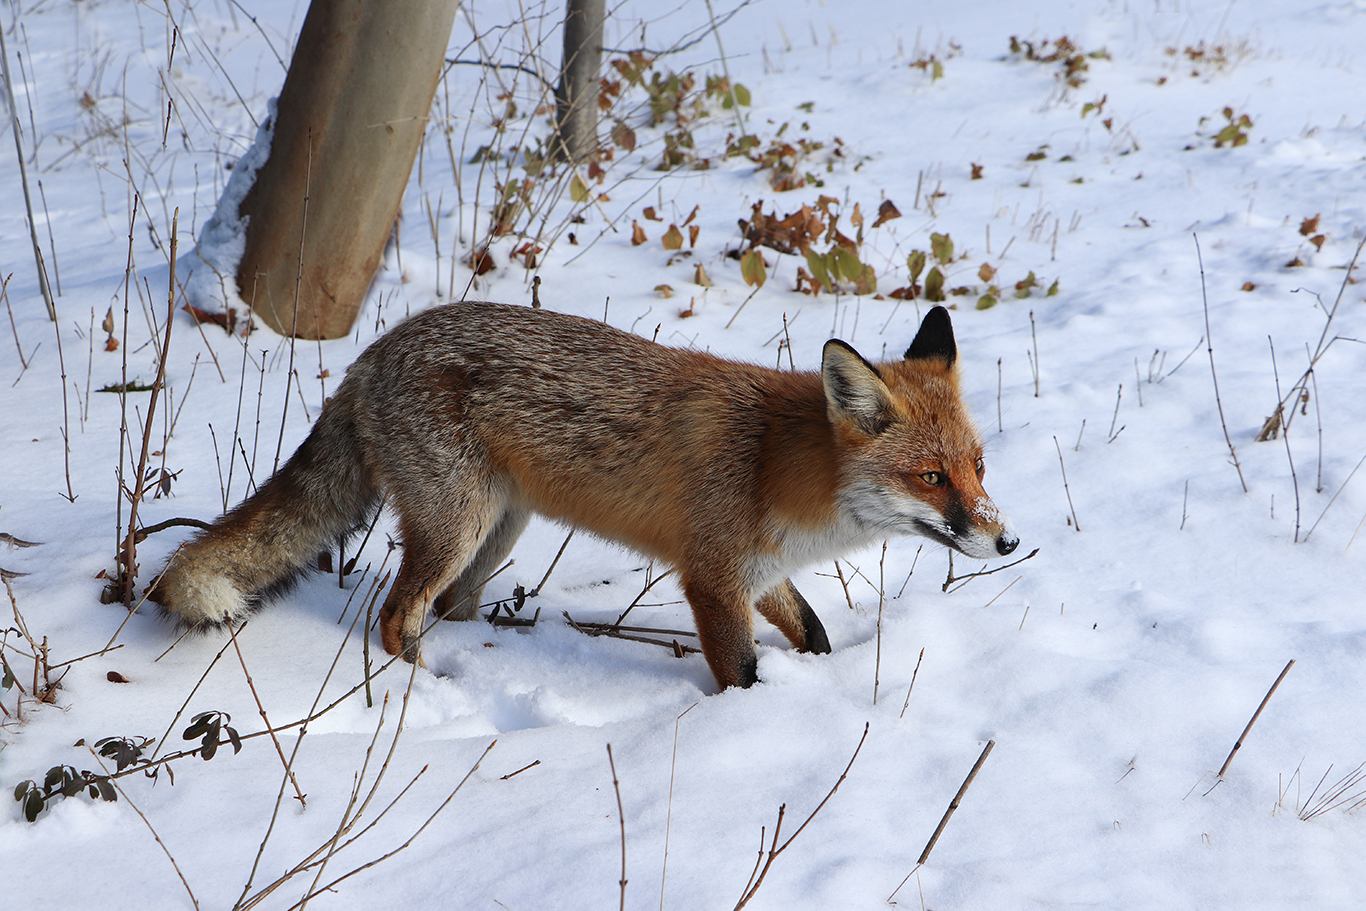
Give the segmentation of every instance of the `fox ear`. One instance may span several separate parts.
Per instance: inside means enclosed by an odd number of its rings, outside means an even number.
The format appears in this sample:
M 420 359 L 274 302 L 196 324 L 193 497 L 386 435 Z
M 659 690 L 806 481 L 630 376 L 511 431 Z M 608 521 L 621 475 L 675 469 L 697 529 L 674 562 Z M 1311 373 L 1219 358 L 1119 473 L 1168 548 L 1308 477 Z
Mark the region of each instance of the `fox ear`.
M 828 408 L 832 417 L 850 422 L 869 435 L 878 435 L 891 424 L 892 409 L 889 391 L 876 368 L 863 359 L 852 347 L 840 340 L 832 339 L 825 344 L 823 354 L 822 377 Z
M 904 356 L 909 360 L 935 357 L 943 360 L 947 366 L 952 367 L 956 360 L 956 345 L 948 312 L 943 306 L 936 306 L 929 311 L 924 318 L 916 336 Z

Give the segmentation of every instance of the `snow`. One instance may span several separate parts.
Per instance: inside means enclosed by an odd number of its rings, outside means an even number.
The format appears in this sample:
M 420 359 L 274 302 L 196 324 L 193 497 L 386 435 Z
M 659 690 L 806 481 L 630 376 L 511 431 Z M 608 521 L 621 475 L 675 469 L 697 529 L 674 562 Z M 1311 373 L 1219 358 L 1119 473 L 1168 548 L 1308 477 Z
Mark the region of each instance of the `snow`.
M 796 258 L 768 252 L 768 283 L 752 297 L 727 249 L 756 201 L 780 217 L 826 194 L 866 214 L 864 254 L 883 294 L 908 283 L 906 255 L 948 232 L 956 246 L 946 285 L 981 288 L 980 265 L 997 268 L 1000 302 L 977 311 L 977 294 L 950 298 L 966 394 L 986 442 L 986 487 L 1033 559 L 940 589 L 951 568 L 944 548 L 916 537 L 875 543 L 838 564 L 811 567 L 793 578 L 830 633 L 832 655 L 799 655 L 760 620 L 759 686 L 719 693 L 701 656 L 578 632 L 566 622 L 613 622 L 657 573 L 631 552 L 576 534 L 525 615 L 541 610 L 531 629 L 442 622 L 424 640 L 425 668 L 394 664 L 324 715 L 278 736 L 307 804 L 301 805 L 268 736 L 121 780 L 121 800 L 58 799 L 31 825 L 14 802 L 0 819 L 0 905 L 91 908 L 115 895 L 144 908 L 192 906 L 152 827 L 202 907 L 230 907 L 330 841 L 359 776 L 387 769 L 359 827 L 377 824 L 328 863 L 322 884 L 403 845 L 492 747 L 444 810 L 405 849 L 312 900 L 314 907 L 606 908 L 620 902 L 622 832 L 607 745 L 621 789 L 628 907 L 733 907 L 765 838 L 795 834 L 863 745 L 836 793 L 775 861 L 748 908 L 879 908 L 913 869 L 893 901 L 913 907 L 1364 908 L 1366 806 L 1309 813 L 1312 801 L 1366 760 L 1366 470 L 1366 295 L 1346 271 L 1366 231 L 1366 5 L 1359 2 L 850 2 L 779 4 L 746 4 L 721 27 L 730 74 L 753 93 L 745 124 L 767 145 L 777 132 L 826 144 L 804 166 L 825 183 L 778 194 L 745 159 L 719 160 L 734 115 L 717 109 L 693 126 L 699 154 L 718 156 L 710 170 L 655 171 L 665 130 L 632 118 L 641 146 L 611 162 L 599 202 L 545 204 L 539 294 L 547 307 L 755 362 L 815 369 L 831 334 L 873 359 L 904 351 L 925 304 L 795 291 Z M 15 330 L 0 346 L 0 531 L 38 546 L 0 549 L 14 595 L 2 625 L 27 628 L 56 664 L 119 646 L 67 665 L 51 705 L 4 690 L 0 782 L 6 791 L 59 765 L 99 770 L 86 745 L 108 736 L 157 738 L 161 755 L 192 746 L 180 736 L 199 712 L 224 711 L 241 734 L 292 722 L 363 681 L 362 618 L 395 528 L 382 520 L 345 584 L 320 574 L 253 617 L 231 646 L 219 634 L 181 640 L 152 612 L 99 603 L 120 535 L 116 467 L 135 470 L 148 394 L 129 394 L 128 436 L 121 450 L 119 397 L 94 391 L 127 378 L 151 383 L 165 310 L 172 211 L 180 208 L 178 277 L 199 298 L 224 298 L 192 242 L 228 275 L 233 234 L 217 205 L 236 183 L 283 74 L 303 4 L 134 5 L 92 1 L 7 5 L 6 32 L 37 220 L 57 298 L 61 352 L 39 295 L 14 155 L 0 152 L 0 266 Z M 174 474 L 170 495 L 143 502 L 139 522 L 217 515 L 293 448 L 362 347 L 405 314 L 461 294 L 471 271 L 458 263 L 485 234 L 496 183 L 525 172 L 469 163 L 514 91 L 512 133 L 545 136 L 526 74 L 452 66 L 405 202 L 400 235 L 351 338 L 294 346 L 260 328 L 245 342 L 177 313 L 166 371 L 173 405 L 157 408 L 150 465 Z M 703 39 L 659 65 L 720 72 L 704 5 L 641 2 L 613 8 L 607 42 L 617 49 Z M 490 55 L 517 63 L 522 41 L 558 50 L 557 7 L 532 7 L 527 29 L 500 29 L 520 14 L 508 3 L 460 18 L 448 57 Z M 537 586 L 564 541 L 565 529 L 534 521 L 488 595 Z M 531 287 L 507 237 L 470 296 L 528 303 Z M 693 628 L 672 576 L 651 587 L 626 622 L 674 631 Z M 1059 81 L 1060 66 L 1009 54 L 1012 35 L 1037 47 L 1065 35 L 1090 57 L 1079 87 Z M 1285 440 L 1254 441 L 1264 422 L 1328 340 Z M 996 745 L 922 868 L 915 861 L 988 739 Z M 143 585 L 187 531 L 154 533 L 137 550 Z M 659 240 L 697 206 L 697 250 L 678 259 Z M 265 898 L 262 907 L 292 907 L 315 881 L 312 869 Z M 1216 774 L 1274 679 L 1295 659 L 1219 782 Z M 1214 147 L 1228 109 L 1251 120 L 1245 145 Z M 8 631 L 2 653 L 29 691 L 28 642 Z M 1220 404 L 1248 491 L 1244 492 L 1221 427 Z M 884 198 L 903 216 L 870 228 Z M 957 558 L 954 576 L 1000 566 Z M 1012 285 L 1033 272 L 1039 287 L 1017 300 Z M 910 65 L 935 55 L 943 77 Z M 699 261 L 715 286 L 691 283 Z M 836 136 L 845 156 L 825 167 Z M 650 239 L 632 247 L 633 219 Z

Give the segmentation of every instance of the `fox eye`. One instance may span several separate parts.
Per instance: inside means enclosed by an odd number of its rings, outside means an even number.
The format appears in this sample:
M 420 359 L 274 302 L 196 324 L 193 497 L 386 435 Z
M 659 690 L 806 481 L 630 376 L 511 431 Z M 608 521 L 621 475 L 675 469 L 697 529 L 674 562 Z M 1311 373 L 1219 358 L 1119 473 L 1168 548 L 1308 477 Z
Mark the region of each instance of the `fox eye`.
M 975 471 L 980 478 L 984 474 L 985 468 L 984 460 L 980 457 L 977 457 L 975 464 Z
M 942 473 L 935 471 L 931 471 L 920 474 L 920 479 L 930 486 L 939 486 L 943 485 L 945 479 Z

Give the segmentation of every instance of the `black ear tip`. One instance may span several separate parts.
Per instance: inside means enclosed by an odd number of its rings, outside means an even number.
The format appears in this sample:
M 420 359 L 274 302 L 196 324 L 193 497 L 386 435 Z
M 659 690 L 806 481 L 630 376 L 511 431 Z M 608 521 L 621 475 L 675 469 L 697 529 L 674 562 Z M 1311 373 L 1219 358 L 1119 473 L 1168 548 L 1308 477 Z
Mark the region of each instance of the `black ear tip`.
M 949 311 L 944 306 L 935 306 L 925 316 L 915 338 L 905 354 L 906 359 L 916 359 L 934 357 L 941 358 L 951 365 L 956 361 L 956 346 Z

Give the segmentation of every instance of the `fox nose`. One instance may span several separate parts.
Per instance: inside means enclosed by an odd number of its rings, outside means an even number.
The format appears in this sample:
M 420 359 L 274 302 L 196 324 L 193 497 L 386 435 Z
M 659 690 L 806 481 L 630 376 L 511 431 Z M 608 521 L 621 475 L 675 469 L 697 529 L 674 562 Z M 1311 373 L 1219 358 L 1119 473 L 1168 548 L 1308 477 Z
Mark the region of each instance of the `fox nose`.
M 996 540 L 996 549 L 1001 556 L 1005 556 L 1011 554 L 1018 547 L 1019 539 L 1016 535 L 1007 532 L 999 536 Z

